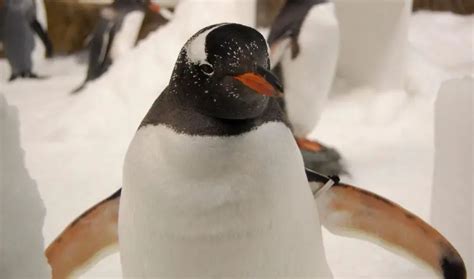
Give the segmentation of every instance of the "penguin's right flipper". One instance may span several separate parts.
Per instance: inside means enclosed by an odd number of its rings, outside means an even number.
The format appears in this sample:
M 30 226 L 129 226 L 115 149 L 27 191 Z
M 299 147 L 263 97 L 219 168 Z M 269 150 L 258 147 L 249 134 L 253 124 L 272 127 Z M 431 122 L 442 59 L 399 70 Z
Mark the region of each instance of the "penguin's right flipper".
M 270 59 L 272 67 L 272 68 L 279 64 L 285 52 L 286 51 L 291 48 L 293 43 L 291 42 L 294 40 L 289 37 L 286 37 L 286 38 L 279 40 L 276 41 L 271 44 L 270 45 Z
M 300 46 L 299 48 L 298 38 L 305 18 L 312 6 L 326 2 L 323 0 L 318 3 L 302 2 L 301 5 L 293 3 L 289 1 L 283 6 L 272 24 L 267 40 L 270 46 L 271 52 L 271 60 L 273 65 L 277 65 L 283 54 L 287 49 L 291 50 L 291 58 L 295 59 L 299 52 Z
M 321 223 L 331 232 L 339 235 L 355 237 L 371 241 L 383 247 L 388 247 L 412 256 L 428 265 L 443 278 L 466 279 L 466 270 L 463 260 L 455 248 L 436 230 L 419 218 L 398 205 L 375 194 L 353 186 L 338 183 L 330 178 L 319 175 L 307 169 L 306 173 L 315 197 L 319 212 Z
M 36 33 L 43 43 L 46 49 L 46 57 L 50 58 L 53 54 L 53 45 L 47 33 L 43 28 L 36 18 L 35 18 L 30 22 L 30 26 L 35 33 Z
M 103 256 L 105 252 L 115 247 L 118 242 L 118 230 L 117 226 L 118 220 L 118 214 L 121 191 L 121 189 L 112 195 L 86 211 L 69 225 L 64 230 L 49 246 L 46 250 L 45 254 L 51 267 L 53 279 L 68 278 L 74 273 L 88 265 L 94 260 L 99 259 Z
M 80 92 L 86 87 L 86 83 L 88 82 L 84 81 L 83 83 L 72 91 L 71 90 L 71 94 L 76 94 Z

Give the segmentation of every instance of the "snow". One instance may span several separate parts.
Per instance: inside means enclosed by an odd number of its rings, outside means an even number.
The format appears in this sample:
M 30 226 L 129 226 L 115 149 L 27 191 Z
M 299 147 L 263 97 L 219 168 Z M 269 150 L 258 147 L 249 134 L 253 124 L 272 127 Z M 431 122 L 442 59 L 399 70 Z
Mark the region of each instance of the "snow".
M 60 57 L 38 64 L 38 72 L 50 75 L 49 79 L 41 81 L 29 80 L 7 83 L 9 71 L 5 60 L 0 60 L 0 89 L 9 103 L 19 109 L 21 142 L 25 153 L 25 164 L 31 177 L 35 180 L 47 210 L 43 231 L 45 245 L 49 244 L 66 225 L 87 208 L 109 195 L 121 185 L 124 154 L 142 118 L 154 100 L 167 84 L 180 49 L 189 37 L 200 28 L 213 23 L 238 21 L 249 24 L 253 22 L 246 7 L 233 10 L 225 5 L 210 9 L 205 4 L 212 0 L 200 1 L 182 1 L 173 21 L 154 33 L 115 63 L 103 77 L 92 83 L 79 95 L 68 94 L 84 79 L 85 65 L 77 63 L 77 57 Z M 370 88 L 356 88 L 347 81 L 338 79 L 319 123 L 313 135 L 324 142 L 334 146 L 343 154 L 350 174 L 344 180 L 387 197 L 427 220 L 430 215 L 434 154 L 433 132 L 434 122 L 433 106 L 439 86 L 443 80 L 472 74 L 472 18 L 436 13 L 418 13 L 410 18 L 409 41 L 405 89 L 378 92 Z M 324 231 L 324 242 L 329 264 L 336 278 L 432 278 L 432 273 L 403 258 L 394 255 L 370 243 L 336 236 Z M 87 278 L 119 277 L 121 273 L 118 254 L 114 254 L 98 264 L 82 277 Z M 237 0 L 230 7 L 236 8 Z
M 36 182 L 32 179 L 25 166 L 23 150 L 20 141 L 18 112 L 16 108 L 8 105 L 3 95 L 0 93 L 0 191 L 1 195 L 0 206 L 0 273 L 4 279 L 33 277 L 38 278 L 50 278 L 50 270 L 43 252 L 44 241 L 41 233 L 46 212 L 45 206 L 40 196 Z
M 451 79 L 443 84 L 436 100 L 435 131 L 435 165 L 433 183 L 433 191 L 431 203 L 431 219 L 434 225 L 455 245 L 467 264 L 468 274 L 472 273 L 473 257 L 473 190 L 474 186 L 473 181 L 473 156 L 468 156 L 472 151 L 474 119 L 473 115 L 474 109 L 473 102 L 474 78 Z
M 341 45 L 339 55 L 337 74 L 358 85 L 368 85 L 379 90 L 403 89 L 407 46 L 407 34 L 409 22 L 409 17 L 411 13 L 412 0 L 358 0 L 334 0 L 341 33 Z

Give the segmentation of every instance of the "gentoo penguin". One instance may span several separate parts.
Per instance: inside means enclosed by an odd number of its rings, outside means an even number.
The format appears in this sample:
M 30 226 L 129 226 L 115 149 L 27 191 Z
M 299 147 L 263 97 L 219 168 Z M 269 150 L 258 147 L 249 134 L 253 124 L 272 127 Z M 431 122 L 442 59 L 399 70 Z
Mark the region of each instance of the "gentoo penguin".
M 45 251 L 53 272 L 53 278 L 66 278 L 118 240 L 124 278 L 332 278 L 326 260 L 321 235 L 321 223 L 335 233 L 355 232 L 360 236 L 393 245 L 427 263 L 437 272 L 447 278 L 465 278 L 465 268 L 461 257 L 446 239 L 422 220 L 386 199 L 358 188 L 340 183 L 338 177 L 327 177 L 306 169 L 294 138 L 277 99 L 282 86 L 271 73 L 267 45 L 262 35 L 252 28 L 237 24 L 219 24 L 204 28 L 190 38 L 181 50 L 168 85 L 154 103 L 139 127 L 129 147 L 124 163 L 123 188 L 87 211 L 70 224 Z
M 46 57 L 51 57 L 53 52 L 52 44 L 47 33 L 38 21 L 36 15 L 36 5 L 34 0 L 5 0 L 3 15 L 3 24 L 0 24 L 3 28 L 2 36 L 4 52 L 11 68 L 11 75 L 9 80 L 12 81 L 18 78 L 38 78 L 38 75 L 33 72 L 32 67 L 32 60 L 31 56 L 35 46 L 34 33 L 37 34 L 45 46 L 46 50 Z
M 158 13 L 160 9 L 158 4 L 145 0 L 115 0 L 112 5 L 101 10 L 100 17 L 93 33 L 89 46 L 89 56 L 87 73 L 84 83 L 72 92 L 77 93 L 85 87 L 87 82 L 98 78 L 105 73 L 113 61 L 117 59 L 132 48 L 135 44 L 145 15 L 145 11 L 148 7 L 152 11 Z
M 340 173 L 343 169 L 338 151 L 308 139 L 307 137 L 315 128 L 325 104 L 334 77 L 338 54 L 339 40 L 339 32 L 338 23 L 334 13 L 334 5 L 326 0 L 287 0 L 272 25 L 268 38 L 268 42 L 271 47 L 271 60 L 284 85 L 285 93 L 283 105 L 293 128 L 293 131 L 303 155 L 306 165 L 324 173 Z

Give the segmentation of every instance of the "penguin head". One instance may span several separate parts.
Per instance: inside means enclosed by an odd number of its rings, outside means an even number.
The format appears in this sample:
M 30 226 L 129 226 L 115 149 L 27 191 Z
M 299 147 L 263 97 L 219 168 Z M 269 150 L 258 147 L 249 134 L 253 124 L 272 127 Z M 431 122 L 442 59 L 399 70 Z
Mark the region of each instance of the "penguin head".
M 224 119 L 249 119 L 258 117 L 263 113 L 269 102 L 270 98 L 278 96 L 282 93 L 282 86 L 270 71 L 270 62 L 268 52 L 268 46 L 263 36 L 254 29 L 243 25 L 226 23 L 209 26 L 203 29 L 190 38 L 181 51 L 173 72 L 169 87 L 170 91 L 178 97 L 179 102 L 204 114 L 212 117 Z
M 147 6 L 149 2 L 149 0 L 114 0 L 113 5 L 114 6 L 117 8 L 123 7 L 134 8 L 143 8 Z

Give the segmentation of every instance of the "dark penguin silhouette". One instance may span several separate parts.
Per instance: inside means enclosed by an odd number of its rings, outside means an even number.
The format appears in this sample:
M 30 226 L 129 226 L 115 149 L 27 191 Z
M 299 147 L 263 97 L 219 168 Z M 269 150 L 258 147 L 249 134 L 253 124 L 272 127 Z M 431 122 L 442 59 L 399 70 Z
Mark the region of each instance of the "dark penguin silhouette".
M 277 99 L 280 95 L 281 85 L 270 72 L 268 49 L 263 36 L 255 29 L 238 24 L 211 25 L 201 30 L 189 39 L 180 52 L 168 85 L 153 104 L 137 130 L 125 156 L 123 172 L 123 188 L 88 210 L 71 223 L 45 251 L 55 278 L 66 278 L 107 249 L 119 243 L 123 276 L 129 278 L 332 278 L 327 264 L 321 234 L 321 224 L 336 234 L 357 236 L 400 249 L 429 265 L 444 278 L 466 278 L 465 266 L 457 251 L 441 234 L 417 217 L 390 201 L 359 188 L 341 183 L 337 176 L 324 176 L 304 167 L 300 152 Z
M 271 46 L 275 43 L 287 38 L 291 39 L 291 57 L 296 58 L 299 53 L 299 43 L 298 38 L 303 24 L 306 19 L 310 9 L 317 5 L 327 3 L 327 0 L 287 0 L 277 16 L 271 27 L 271 30 L 268 36 L 268 42 Z
M 77 93 L 85 87 L 87 82 L 97 79 L 106 72 L 114 60 L 133 47 L 135 43 L 147 8 L 154 12 L 159 12 L 159 6 L 146 0 L 115 0 L 111 6 L 105 8 L 101 11 L 99 20 L 92 35 L 89 47 L 89 54 L 87 74 L 84 83 L 72 92 Z
M 34 0 L 4 0 L 3 16 L 0 20 L 4 21 L 0 25 L 3 29 L 1 33 L 4 51 L 11 68 L 11 75 L 9 80 L 12 81 L 18 78 L 39 78 L 39 76 L 33 72 L 32 58 L 32 54 L 35 45 L 34 34 L 38 35 L 45 46 L 46 50 L 46 56 L 51 58 L 53 51 L 52 44 L 47 33 L 38 21 L 36 15 L 36 5 Z
M 339 153 L 334 149 L 308 139 L 307 137 L 315 127 L 327 98 L 334 75 L 337 60 L 339 37 L 338 25 L 333 9 L 333 4 L 323 0 L 288 0 L 283 6 L 271 27 L 268 39 L 271 49 L 272 64 L 276 65 L 274 70 L 283 82 L 285 89 L 285 97 L 282 105 L 286 111 L 307 166 L 327 174 L 344 172 Z

